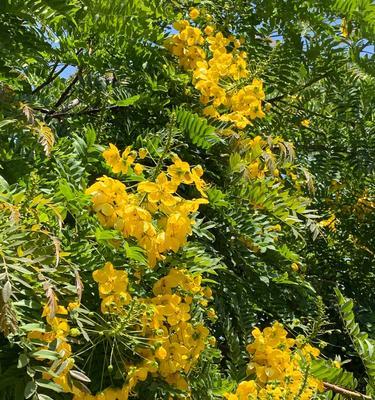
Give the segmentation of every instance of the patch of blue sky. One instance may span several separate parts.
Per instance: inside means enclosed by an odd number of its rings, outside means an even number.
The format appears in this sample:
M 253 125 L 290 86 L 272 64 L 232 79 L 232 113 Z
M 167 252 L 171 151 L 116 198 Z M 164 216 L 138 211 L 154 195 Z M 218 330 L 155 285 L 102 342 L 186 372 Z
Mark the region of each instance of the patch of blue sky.
M 60 75 L 61 78 L 67 79 L 76 73 L 77 69 L 77 67 L 72 65 L 68 65 L 66 69 L 64 69 Z

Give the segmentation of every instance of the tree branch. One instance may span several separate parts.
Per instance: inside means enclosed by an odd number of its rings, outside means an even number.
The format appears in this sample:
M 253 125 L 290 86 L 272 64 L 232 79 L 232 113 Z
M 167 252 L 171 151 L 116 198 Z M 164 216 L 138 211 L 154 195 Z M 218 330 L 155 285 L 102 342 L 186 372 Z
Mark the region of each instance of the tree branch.
M 355 121 L 341 120 L 337 118 L 326 115 L 313 111 L 304 109 L 297 106 L 289 103 L 284 100 L 280 99 L 279 101 L 286 106 L 290 107 L 302 112 L 321 118 L 332 121 L 334 121 L 342 123 L 347 123 L 354 127 L 355 127 Z
M 267 100 L 267 102 L 272 104 L 277 101 L 279 101 L 284 98 L 288 96 L 290 96 L 300 92 L 311 86 L 321 80 L 327 77 L 331 71 L 328 70 L 322 75 L 316 77 L 307 82 L 306 84 L 299 88 L 297 88 L 288 93 L 283 94 Z
M 55 112 L 52 110 L 48 110 L 44 108 L 39 108 L 35 107 L 34 109 L 48 115 L 48 117 L 53 118 L 57 118 L 57 119 L 65 117 L 73 117 L 83 115 L 89 115 L 98 113 L 104 111 L 114 110 L 118 110 L 125 107 L 117 106 L 107 106 L 109 107 L 104 107 L 102 108 L 98 107 L 96 108 L 86 109 L 79 111 L 73 113 L 73 112 L 64 111 L 60 112 Z
M 35 94 L 40 91 L 46 86 L 50 83 L 61 73 L 63 69 L 61 69 L 55 74 L 54 74 L 58 64 L 57 60 L 54 64 L 52 69 L 46 80 L 47 81 L 45 81 L 34 89 L 34 90 L 30 93 Z
M 371 396 L 365 395 L 359 392 L 349 390 L 333 384 L 327 382 L 323 382 L 324 386 L 326 390 L 331 390 L 345 397 L 346 397 L 354 399 L 366 399 L 371 400 Z
M 66 64 L 55 73 L 55 71 L 58 65 L 58 62 L 56 61 L 49 75 L 45 81 L 34 89 L 31 94 L 35 94 L 42 90 L 45 87 L 54 81 L 70 64 Z M 83 50 L 83 48 L 80 48 L 76 53 L 77 57 Z
M 59 107 L 62 103 L 63 104 L 66 99 L 70 96 L 72 88 L 75 85 L 79 78 L 81 74 L 81 70 L 79 69 L 76 74 L 72 81 L 70 83 L 61 95 L 59 99 L 57 101 L 54 106 L 55 109 Z

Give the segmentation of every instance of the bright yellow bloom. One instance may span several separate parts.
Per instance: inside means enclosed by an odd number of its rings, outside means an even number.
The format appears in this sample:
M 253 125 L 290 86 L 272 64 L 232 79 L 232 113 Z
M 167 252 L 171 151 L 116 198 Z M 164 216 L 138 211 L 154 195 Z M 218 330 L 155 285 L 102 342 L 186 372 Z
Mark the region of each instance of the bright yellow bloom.
M 299 265 L 296 263 L 292 263 L 291 267 L 293 271 L 297 272 L 299 269 Z
M 190 18 L 194 20 L 195 19 L 199 16 L 200 13 L 198 9 L 194 8 L 192 9 L 191 10 L 189 14 Z
M 67 309 L 70 311 L 72 311 L 80 307 L 80 303 L 78 302 L 72 302 L 68 304 Z
M 169 181 L 166 175 L 162 172 L 157 176 L 155 183 L 146 181 L 138 184 L 138 191 L 148 193 L 148 201 L 155 203 L 160 202 L 167 206 L 172 206 L 177 203 L 177 198 L 171 195 L 176 192 L 178 184 L 173 181 Z
M 189 184 L 193 183 L 193 180 L 190 171 L 190 167 L 189 163 L 182 161 L 178 156 L 174 156 L 173 160 L 174 162 L 175 163 L 168 167 L 168 173 L 171 178 L 174 182 L 179 184 L 180 183 Z
M 334 360 L 333 363 L 332 363 L 335 368 L 341 368 L 341 362 L 338 360 Z
M 301 125 L 305 127 L 309 127 L 310 125 L 310 120 L 306 119 L 305 119 L 301 121 Z
M 155 352 L 155 356 L 160 360 L 164 360 L 167 356 L 167 352 L 164 347 L 160 346 Z
M 138 151 L 139 157 L 141 159 L 147 158 L 146 157 L 148 153 L 148 150 L 144 148 L 140 148 Z
M 121 157 L 118 149 L 114 144 L 110 144 L 108 149 L 103 152 L 103 156 L 107 163 L 112 169 L 113 173 L 122 173 L 126 174 L 130 165 L 133 163 L 136 157 L 136 152 L 132 151 L 130 145 L 125 149 Z
M 134 171 L 136 175 L 141 175 L 144 169 L 144 168 L 141 164 L 137 163 L 134 166 Z
M 204 29 L 204 33 L 208 36 L 212 35 L 212 34 L 214 31 L 214 27 L 212 26 L 208 26 Z

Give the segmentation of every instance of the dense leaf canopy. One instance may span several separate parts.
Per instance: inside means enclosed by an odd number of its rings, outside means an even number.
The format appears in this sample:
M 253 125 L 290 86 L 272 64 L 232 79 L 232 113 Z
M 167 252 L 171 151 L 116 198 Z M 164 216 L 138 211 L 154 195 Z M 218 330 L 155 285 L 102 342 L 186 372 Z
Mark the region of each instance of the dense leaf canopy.
M 375 65 L 374 61 L 375 7 L 371 0 L 204 0 L 192 2 L 181 0 L 1 0 L 0 11 L 0 399 L 208 399 L 326 399 L 375 394 L 375 299 L 373 288 L 375 280 Z

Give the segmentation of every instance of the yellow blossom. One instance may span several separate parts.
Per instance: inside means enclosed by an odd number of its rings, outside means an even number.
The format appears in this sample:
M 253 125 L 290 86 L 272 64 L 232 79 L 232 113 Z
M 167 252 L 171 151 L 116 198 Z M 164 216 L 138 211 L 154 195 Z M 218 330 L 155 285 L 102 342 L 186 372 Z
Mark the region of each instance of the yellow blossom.
M 144 168 L 141 164 L 137 163 L 134 166 L 134 171 L 136 175 L 141 175 L 144 169 Z
M 146 181 L 138 184 L 138 191 L 148 193 L 148 200 L 153 203 L 160 202 L 167 206 L 172 206 L 177 203 L 177 198 L 171 195 L 177 191 L 177 184 L 173 181 L 169 181 L 166 175 L 162 172 L 157 176 L 155 183 Z
M 301 121 L 301 125 L 305 127 L 309 127 L 310 125 L 310 120 L 306 119 L 305 119 Z
M 189 12 L 189 14 L 190 18 L 194 20 L 195 19 L 199 16 L 200 13 L 198 9 L 194 8 Z
M 148 150 L 145 148 L 141 148 L 138 150 L 139 158 L 142 159 L 146 158 L 147 154 L 148 154 Z

